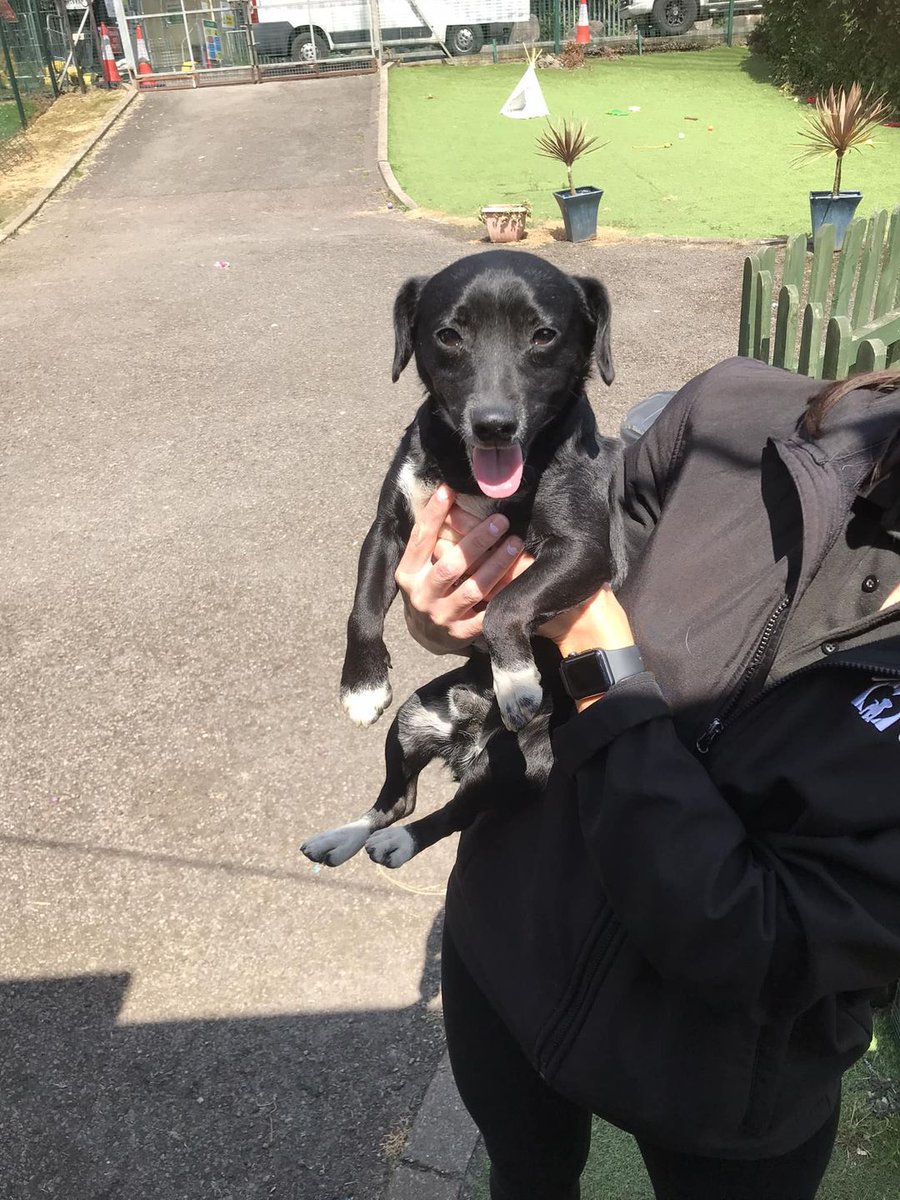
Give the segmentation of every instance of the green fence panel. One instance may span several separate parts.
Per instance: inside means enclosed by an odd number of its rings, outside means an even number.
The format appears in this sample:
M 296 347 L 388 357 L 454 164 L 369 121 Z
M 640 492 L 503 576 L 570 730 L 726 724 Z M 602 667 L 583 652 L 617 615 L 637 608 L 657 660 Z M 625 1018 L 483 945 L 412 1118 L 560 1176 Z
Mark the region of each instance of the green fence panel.
M 785 284 L 780 291 L 776 317 L 774 350 L 772 361 L 774 365 L 783 367 L 789 370 L 795 370 L 795 358 L 797 334 L 800 311 L 800 294 L 797 286 L 793 284 Z
M 852 361 L 853 347 L 852 330 L 849 316 L 844 315 L 830 318 L 826 334 L 825 349 L 822 371 L 824 379 L 843 379 L 847 377 Z
M 883 370 L 887 363 L 887 346 L 881 339 L 864 339 L 859 345 L 853 370 L 854 374 L 864 372 Z
M 868 222 L 863 219 L 851 223 L 846 232 L 834 287 L 831 311 L 831 317 L 842 317 L 849 316 L 852 290 L 862 250 Z
M 807 246 L 807 238 L 805 234 L 799 234 L 788 239 L 786 247 L 782 277 L 782 284 L 786 286 L 793 286 L 802 294 L 806 262 Z
M 771 345 L 772 297 L 774 281 L 772 271 L 763 269 L 759 273 L 759 280 L 756 298 L 756 343 L 753 357 L 767 363 L 770 362 Z
M 882 210 L 874 214 L 870 219 L 861 259 L 861 263 L 852 312 L 852 323 L 855 328 L 867 323 L 871 317 L 876 282 L 882 258 L 884 239 L 888 216 L 886 211 Z
M 750 255 L 744 260 L 740 320 L 738 342 L 738 354 L 743 357 L 751 357 L 755 346 L 756 328 L 756 295 L 758 284 L 759 261 L 756 255 Z
M 836 232 L 835 227 L 829 223 L 821 226 L 814 240 L 814 248 L 808 296 L 808 302 L 825 305 L 832 274 Z
M 898 288 L 900 284 L 900 206 L 892 212 L 888 234 L 888 244 L 873 308 L 873 317 L 878 318 L 900 303 Z
M 824 322 L 824 306 L 822 302 L 817 301 L 806 304 L 804 312 L 798 361 L 798 372 L 811 378 L 822 378 L 822 333 Z

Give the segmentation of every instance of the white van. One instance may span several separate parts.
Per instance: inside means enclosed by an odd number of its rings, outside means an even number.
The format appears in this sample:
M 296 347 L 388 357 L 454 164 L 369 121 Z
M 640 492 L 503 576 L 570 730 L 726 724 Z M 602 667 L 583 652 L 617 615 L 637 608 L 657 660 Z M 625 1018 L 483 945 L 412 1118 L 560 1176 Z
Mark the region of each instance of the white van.
M 371 8 L 368 0 L 300 0 L 292 4 L 279 0 L 250 0 L 250 16 L 255 43 L 262 59 L 292 59 L 299 62 L 311 62 L 328 57 L 334 51 L 365 51 L 370 49 Z M 508 42 L 514 23 L 530 19 L 529 0 L 378 0 L 382 42 L 386 46 L 413 46 L 442 41 L 454 56 L 476 54 L 487 40 L 495 39 L 501 43 Z

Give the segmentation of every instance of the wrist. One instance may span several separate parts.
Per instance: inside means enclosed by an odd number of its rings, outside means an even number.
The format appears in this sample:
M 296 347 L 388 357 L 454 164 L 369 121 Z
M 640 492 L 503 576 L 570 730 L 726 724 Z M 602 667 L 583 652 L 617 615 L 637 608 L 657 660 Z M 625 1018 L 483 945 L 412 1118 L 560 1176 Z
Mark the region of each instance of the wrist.
M 560 675 L 564 689 L 575 703 L 579 712 L 602 697 L 616 684 L 644 671 L 644 665 L 639 649 L 633 644 L 612 649 L 592 647 L 563 658 L 560 667 Z

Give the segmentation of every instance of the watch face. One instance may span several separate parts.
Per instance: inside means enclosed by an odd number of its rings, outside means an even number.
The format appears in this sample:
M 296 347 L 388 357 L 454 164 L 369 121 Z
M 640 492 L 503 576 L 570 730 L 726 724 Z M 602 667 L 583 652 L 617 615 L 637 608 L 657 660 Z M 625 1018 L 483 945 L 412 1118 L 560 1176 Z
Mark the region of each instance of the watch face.
M 609 678 L 597 653 L 591 653 L 565 662 L 565 676 L 570 693 L 577 698 L 583 698 L 605 692 L 609 687 Z

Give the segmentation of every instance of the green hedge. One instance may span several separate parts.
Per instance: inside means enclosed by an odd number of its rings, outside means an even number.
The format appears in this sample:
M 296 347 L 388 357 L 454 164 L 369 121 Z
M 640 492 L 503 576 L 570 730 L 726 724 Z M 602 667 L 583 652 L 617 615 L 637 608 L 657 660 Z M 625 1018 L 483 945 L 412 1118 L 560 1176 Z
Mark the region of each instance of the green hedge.
M 764 16 L 751 38 L 751 44 L 768 58 L 776 80 L 813 93 L 832 85 L 841 86 L 857 81 L 865 88 L 871 87 L 888 95 L 896 111 L 900 112 L 900 0 L 764 0 Z

